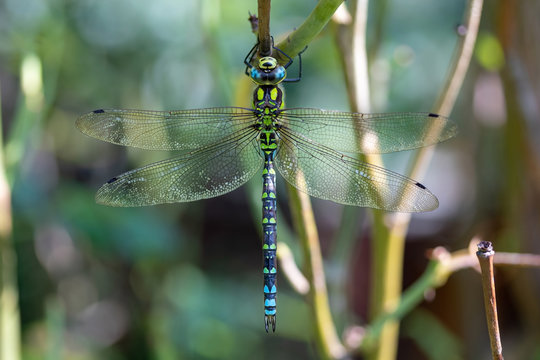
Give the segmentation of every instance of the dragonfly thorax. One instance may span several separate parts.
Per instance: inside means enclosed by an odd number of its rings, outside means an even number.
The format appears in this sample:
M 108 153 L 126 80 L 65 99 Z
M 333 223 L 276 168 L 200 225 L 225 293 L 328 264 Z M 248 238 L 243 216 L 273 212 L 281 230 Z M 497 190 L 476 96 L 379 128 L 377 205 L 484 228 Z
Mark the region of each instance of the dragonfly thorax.
M 280 87 L 268 85 L 261 85 L 254 91 L 253 100 L 253 107 L 255 111 L 258 116 L 268 115 L 273 116 L 277 116 L 279 112 L 284 106 L 283 95 L 282 90 L 278 88 Z
M 259 59 L 258 67 L 252 67 L 250 74 L 251 79 L 258 85 L 276 85 L 282 81 L 286 78 L 286 71 L 284 66 L 279 65 L 276 59 L 272 57 L 263 57 Z

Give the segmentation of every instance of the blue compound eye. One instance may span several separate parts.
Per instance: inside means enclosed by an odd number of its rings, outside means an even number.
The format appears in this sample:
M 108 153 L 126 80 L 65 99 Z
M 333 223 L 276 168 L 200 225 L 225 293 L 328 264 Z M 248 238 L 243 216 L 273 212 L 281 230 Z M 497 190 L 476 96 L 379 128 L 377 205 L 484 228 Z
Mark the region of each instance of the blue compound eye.
M 250 75 L 252 79 L 256 84 L 261 85 L 275 85 L 283 81 L 286 77 L 286 71 L 284 67 L 278 64 L 277 60 L 272 57 L 261 57 L 258 62 L 258 67 L 253 67 L 251 70 Z

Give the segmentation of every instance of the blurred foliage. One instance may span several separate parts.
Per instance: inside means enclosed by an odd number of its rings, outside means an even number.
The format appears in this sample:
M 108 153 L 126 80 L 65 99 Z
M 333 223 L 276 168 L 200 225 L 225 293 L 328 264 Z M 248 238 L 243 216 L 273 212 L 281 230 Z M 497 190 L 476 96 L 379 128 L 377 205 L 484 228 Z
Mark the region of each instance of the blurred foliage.
M 479 35 L 477 42 L 476 51 L 476 56 L 481 66 L 488 70 L 492 71 L 496 71 L 500 70 L 504 65 L 504 55 L 502 47 L 498 39 L 492 34 L 486 33 Z
M 129 209 L 108 208 L 94 204 L 94 194 L 99 185 L 118 173 L 168 156 L 164 154 L 122 148 L 83 137 L 73 126 L 77 116 L 97 108 L 182 109 L 232 105 L 243 75 L 243 58 L 254 42 L 247 11 L 256 12 L 256 2 L 207 0 L 108 1 L 0 0 L 0 83 L 6 170 L 12 188 L 13 236 L 18 264 L 23 359 L 294 359 L 315 358 L 309 314 L 305 300 L 284 281 L 280 282 L 278 332 L 272 336 L 263 333 L 261 260 L 258 221 L 260 209 L 248 201 L 259 197 L 260 185 L 247 186 L 219 198 L 192 203 Z M 442 203 L 436 212 L 414 216 L 405 259 L 405 286 L 417 278 L 427 264 L 424 251 L 439 244 L 454 249 L 465 247 L 473 234 L 481 234 L 501 251 L 539 252 L 539 168 L 540 56 L 537 2 L 517 3 L 511 13 L 503 2 L 487 4 L 477 57 L 452 118 L 461 126 L 461 136 L 441 146 L 425 182 Z M 455 26 L 461 20 L 465 2 L 414 0 L 389 4 L 382 16 L 370 16 L 368 43 L 376 51 L 370 68 L 374 111 L 428 111 L 438 94 L 456 42 Z M 489 353 L 479 278 L 471 272 L 453 277 L 432 302 L 405 318 L 400 358 L 452 359 L 485 357 Z M 365 221 L 348 219 L 348 226 L 357 226 L 357 243 L 352 252 L 339 252 L 340 244 L 332 239 L 340 223 L 341 206 L 315 199 L 314 206 L 324 251 L 330 260 L 327 265 L 333 314 L 340 331 L 367 318 L 368 265 Z M 497 273 L 503 344 L 510 359 L 532 359 L 539 351 L 540 322 L 538 273 L 509 269 Z M 348 110 L 343 74 L 330 25 L 304 53 L 303 81 L 286 87 L 288 105 Z M 279 39 L 301 23 L 314 6 L 313 1 L 272 1 L 271 32 Z M 388 168 L 402 172 L 408 153 L 384 157 Z M 280 201 L 281 231 L 287 232 L 289 220 L 285 199 Z M 370 36 L 379 25 L 383 30 L 380 38 Z M 280 177 L 279 194 L 286 194 Z M 380 10 L 374 1 L 370 12 Z

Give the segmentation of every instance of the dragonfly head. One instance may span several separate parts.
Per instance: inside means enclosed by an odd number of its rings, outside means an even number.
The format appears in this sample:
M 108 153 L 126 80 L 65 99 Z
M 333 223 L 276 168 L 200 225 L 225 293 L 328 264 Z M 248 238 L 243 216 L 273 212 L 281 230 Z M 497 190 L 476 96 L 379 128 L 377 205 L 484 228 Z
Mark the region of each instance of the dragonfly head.
M 276 59 L 272 57 L 263 57 L 259 59 L 259 69 L 263 70 L 264 71 L 270 71 L 274 69 L 278 66 L 278 63 Z
M 286 71 L 284 67 L 278 64 L 277 60 L 272 57 L 263 57 L 259 59 L 258 67 L 252 67 L 250 75 L 252 80 L 259 85 L 276 85 L 282 81 L 286 78 Z

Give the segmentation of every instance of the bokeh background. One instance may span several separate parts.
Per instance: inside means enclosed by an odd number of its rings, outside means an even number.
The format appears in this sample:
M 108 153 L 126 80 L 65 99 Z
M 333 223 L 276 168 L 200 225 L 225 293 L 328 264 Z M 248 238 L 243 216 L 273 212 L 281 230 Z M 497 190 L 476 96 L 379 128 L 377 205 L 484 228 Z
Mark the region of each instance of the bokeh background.
M 317 359 L 308 307 L 282 276 L 279 291 L 278 331 L 268 336 L 263 327 L 260 237 L 260 179 L 258 175 L 248 185 L 218 198 L 188 203 L 129 209 L 95 205 L 94 194 L 101 184 L 119 173 L 170 156 L 164 153 L 128 149 L 87 138 L 74 128 L 76 117 L 98 108 L 183 109 L 235 105 L 250 106 L 249 81 L 243 74 L 243 58 L 256 41 L 246 18 L 257 10 L 256 1 L 224 0 L 109 0 L 0 0 L 0 91 L 4 163 L 11 196 L 13 227 L 11 242 L 2 241 L 4 254 L 14 251 L 21 323 L 23 359 Z M 497 1 L 486 4 L 473 62 L 451 118 L 460 126 L 460 136 L 439 146 L 424 183 L 440 198 L 439 210 L 414 216 L 407 242 L 404 276 L 405 287 L 418 278 L 427 265 L 426 250 L 441 245 L 452 251 L 465 248 L 475 234 L 493 242 L 496 250 L 539 253 L 540 138 L 539 1 Z M 407 0 L 370 3 L 368 34 L 373 111 L 430 111 L 440 91 L 458 39 L 456 27 L 462 20 L 466 1 Z M 479 274 L 472 270 L 460 271 L 402 322 L 399 359 L 478 359 L 490 356 Z M 333 316 L 340 334 L 347 326 L 366 323 L 369 286 L 370 210 L 362 210 L 353 222 L 355 236 L 345 240 L 336 235 L 344 224 L 341 206 L 325 201 L 313 200 L 326 265 Z M 538 270 L 497 268 L 499 314 L 507 359 L 540 359 L 540 287 Z M 286 86 L 288 106 L 349 110 L 342 66 L 335 40 L 335 28 L 330 24 L 309 46 L 303 57 L 303 80 Z M 271 31 L 278 40 L 300 25 L 315 5 L 315 1 L 272 1 Z M 278 177 L 280 238 L 287 240 L 301 265 L 301 256 L 291 227 L 284 180 Z M 397 172 L 404 172 L 410 153 L 385 155 L 385 166 Z

